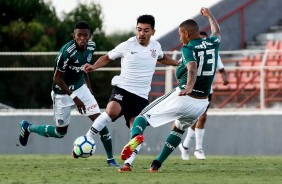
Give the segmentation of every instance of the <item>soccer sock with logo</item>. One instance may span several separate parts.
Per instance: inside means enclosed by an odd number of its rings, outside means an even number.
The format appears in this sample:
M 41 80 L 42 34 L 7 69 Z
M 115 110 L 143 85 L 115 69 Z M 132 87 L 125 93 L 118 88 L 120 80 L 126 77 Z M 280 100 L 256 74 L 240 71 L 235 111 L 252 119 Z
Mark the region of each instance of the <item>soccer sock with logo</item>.
M 92 137 L 94 140 L 94 136 L 104 128 L 108 123 L 112 122 L 111 118 L 110 118 L 106 112 L 102 112 L 104 113 L 100 113 L 102 114 L 96 118 L 93 123 L 92 126 L 87 133 L 86 136 Z
M 141 144 L 136 147 L 136 148 L 133 152 L 131 156 L 126 160 L 125 161 L 124 163 L 128 163 L 128 164 L 132 165 L 133 162 L 136 156 L 140 150 L 141 146 Z
M 187 134 L 182 144 L 184 148 L 189 148 L 191 145 L 191 143 L 195 136 L 195 132 L 191 127 L 191 125 L 188 129 Z
M 56 127 L 48 125 L 37 125 L 31 124 L 29 127 L 30 132 L 33 132 L 38 134 L 42 136 L 49 137 L 62 138 L 63 136 L 64 135 L 60 135 L 56 130 Z
M 157 160 L 162 163 L 166 160 L 169 155 L 173 152 L 180 143 L 184 132 L 179 132 L 172 130 L 166 140 L 162 150 L 161 152 L 156 159 Z
M 113 158 L 112 142 L 111 136 L 109 131 L 107 127 L 106 126 L 98 133 L 100 134 L 100 138 L 102 142 L 106 152 L 108 160 L 109 159 Z
M 195 128 L 195 150 L 201 150 L 203 149 L 202 145 L 203 147 L 203 140 L 205 129 Z
M 143 133 L 147 125 L 147 121 L 143 116 L 139 116 L 137 117 L 136 117 L 132 126 L 131 134 L 131 138 L 133 138 L 138 135 L 140 134 L 144 134 Z

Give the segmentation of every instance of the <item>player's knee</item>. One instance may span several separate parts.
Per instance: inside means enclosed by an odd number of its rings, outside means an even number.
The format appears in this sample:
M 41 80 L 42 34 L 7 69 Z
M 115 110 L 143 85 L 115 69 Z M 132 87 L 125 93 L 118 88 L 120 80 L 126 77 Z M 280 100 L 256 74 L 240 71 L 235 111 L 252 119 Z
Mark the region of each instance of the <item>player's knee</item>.
M 175 120 L 174 125 L 173 123 L 173 128 L 171 128 L 175 131 L 176 131 L 180 133 L 184 133 L 187 128 L 188 130 L 188 127 L 192 124 L 188 123 L 182 123 L 178 120 Z

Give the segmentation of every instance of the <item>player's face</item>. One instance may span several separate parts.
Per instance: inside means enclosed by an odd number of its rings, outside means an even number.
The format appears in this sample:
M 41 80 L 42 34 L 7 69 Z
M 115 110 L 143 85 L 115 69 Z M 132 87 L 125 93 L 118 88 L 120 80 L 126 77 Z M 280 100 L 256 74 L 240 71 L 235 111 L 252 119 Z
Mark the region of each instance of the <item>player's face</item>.
M 179 27 L 178 33 L 179 31 L 180 40 L 182 44 L 187 44 L 190 40 L 188 36 L 188 33 L 183 27 Z
M 74 32 L 74 36 L 73 34 L 74 39 L 79 47 L 83 49 L 85 49 L 87 46 L 87 44 L 90 38 L 90 33 L 89 29 L 75 29 Z
M 136 29 L 136 36 L 138 41 L 140 45 L 145 46 L 149 45 L 150 37 L 154 35 L 155 32 L 156 31 L 151 28 L 150 24 L 142 23 L 138 23 Z

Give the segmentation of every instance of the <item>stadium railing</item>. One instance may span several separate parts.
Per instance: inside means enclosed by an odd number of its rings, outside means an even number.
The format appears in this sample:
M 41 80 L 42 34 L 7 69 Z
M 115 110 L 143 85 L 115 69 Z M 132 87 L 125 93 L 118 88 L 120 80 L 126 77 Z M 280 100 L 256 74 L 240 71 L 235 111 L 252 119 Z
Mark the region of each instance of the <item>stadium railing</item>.
M 211 104 L 211 108 L 254 108 L 258 109 L 275 108 L 281 108 L 282 96 L 282 41 L 279 42 L 268 42 L 265 50 L 249 50 L 227 51 L 220 51 L 220 55 L 225 66 L 225 70 L 228 72 L 229 85 L 226 86 L 222 85 L 222 80 L 220 75 L 217 71 L 213 86 L 213 100 Z M 177 84 L 175 77 L 175 67 L 165 66 L 158 64 L 152 82 L 152 89 L 149 95 L 149 100 L 153 100 L 156 98 L 173 89 Z M 17 59 L 21 63 L 21 57 L 37 57 L 42 58 L 49 57 L 53 59 L 53 61 L 58 52 L 0 52 L 0 65 L 4 59 L 3 58 Z M 10 67 L 3 65 L 0 66 L 0 72 L 4 72 L 29 71 L 33 72 L 48 71 L 53 72 L 53 67 L 41 65 L 38 58 L 38 67 Z M 181 55 L 179 51 L 170 51 L 166 53 L 176 60 L 180 59 Z M 115 71 L 119 71 L 120 67 L 104 67 L 97 70 L 102 72 Z M 95 52 L 95 57 L 97 58 L 107 52 Z

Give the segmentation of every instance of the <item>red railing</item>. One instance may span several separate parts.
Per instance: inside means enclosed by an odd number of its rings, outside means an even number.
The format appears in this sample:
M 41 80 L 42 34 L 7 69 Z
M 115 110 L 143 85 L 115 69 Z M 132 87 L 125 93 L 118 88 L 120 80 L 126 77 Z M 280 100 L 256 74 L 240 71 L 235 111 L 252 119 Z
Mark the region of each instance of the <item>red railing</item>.
M 241 13 L 241 45 L 242 49 L 245 48 L 245 16 L 244 12 L 245 8 L 256 1 L 257 0 L 250 0 L 232 11 L 228 13 L 222 17 L 218 19 L 218 22 L 219 24 L 223 22 L 235 14 L 239 12 Z M 171 49 L 172 50 L 177 50 L 183 45 L 181 44 L 180 44 Z M 210 28 L 210 26 L 207 26 L 200 31 L 208 31 Z

